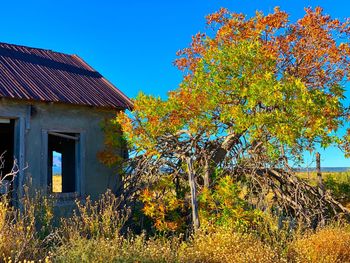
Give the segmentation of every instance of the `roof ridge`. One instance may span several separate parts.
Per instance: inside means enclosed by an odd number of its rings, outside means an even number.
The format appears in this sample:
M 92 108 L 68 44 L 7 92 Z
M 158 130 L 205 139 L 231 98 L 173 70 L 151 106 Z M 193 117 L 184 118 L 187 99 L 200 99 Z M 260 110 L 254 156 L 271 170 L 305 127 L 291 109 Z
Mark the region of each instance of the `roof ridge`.
M 68 54 L 63 52 L 57 51 L 50 49 L 41 48 L 24 45 L 16 44 L 11 43 L 3 42 L 0 41 L 0 45 L 6 45 L 20 47 L 29 49 L 40 50 L 42 51 L 55 53 L 62 54 L 68 56 L 74 56 L 74 54 Z

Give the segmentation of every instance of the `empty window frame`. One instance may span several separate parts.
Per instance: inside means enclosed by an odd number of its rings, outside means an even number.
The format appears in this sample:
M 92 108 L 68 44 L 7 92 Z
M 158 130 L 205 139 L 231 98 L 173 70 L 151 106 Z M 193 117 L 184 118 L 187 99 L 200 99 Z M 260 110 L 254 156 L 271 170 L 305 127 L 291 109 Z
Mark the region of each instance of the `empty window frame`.
M 56 193 L 73 193 L 78 191 L 77 186 L 78 156 L 78 150 L 79 134 L 73 133 L 49 132 L 48 135 L 48 184 L 51 192 Z
M 13 187 L 12 182 L 14 177 L 10 175 L 14 164 L 14 143 L 15 123 L 15 119 L 8 119 L 0 118 L 0 182 L 2 179 L 2 183 L 0 186 L 0 195 L 10 192 L 12 187 Z

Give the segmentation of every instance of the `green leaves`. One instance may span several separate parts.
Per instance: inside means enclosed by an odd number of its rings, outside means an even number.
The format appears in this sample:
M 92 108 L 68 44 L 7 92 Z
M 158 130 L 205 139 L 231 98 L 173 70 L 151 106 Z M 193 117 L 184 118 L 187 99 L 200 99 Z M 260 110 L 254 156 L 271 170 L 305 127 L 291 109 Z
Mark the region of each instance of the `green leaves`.
M 214 34 L 207 35 L 199 33 L 193 37 L 191 46 L 178 53 L 180 57 L 175 63 L 186 74 L 178 88 L 170 92 L 165 100 L 140 93 L 134 101 L 134 109 L 130 114 L 122 113 L 117 118 L 130 145 L 144 154 L 140 168 L 136 173 L 143 177 L 142 171 L 147 164 L 143 163 L 145 159 L 151 164 L 145 176 L 165 177 L 165 172 L 160 172 L 164 164 L 171 169 L 171 177 L 185 183 L 185 170 L 180 163 L 187 159 L 191 159 L 198 186 L 209 186 L 216 178 L 213 172 L 218 168 L 235 172 L 235 168 L 239 168 L 243 171 L 263 167 L 283 167 L 288 157 L 299 160 L 305 150 L 313 150 L 316 144 L 326 147 L 334 143 L 340 143 L 350 152 L 350 133 L 341 141 L 336 135 L 337 130 L 342 126 L 348 110 L 343 106 L 344 92 L 342 85 L 348 78 L 350 50 L 348 43 L 337 45 L 336 37 L 349 32 L 349 23 L 334 22 L 329 16 L 322 15 L 322 9 L 307 9 L 304 17 L 295 23 L 288 23 L 288 14 L 276 8 L 273 13 L 265 16 L 261 12 L 251 18 L 225 10 L 207 17 L 208 23 L 214 27 Z M 227 194 L 222 192 L 217 196 L 204 195 L 206 190 L 203 190 L 202 201 L 206 202 Z M 159 225 L 164 221 L 166 208 L 159 205 L 160 217 Z
M 338 85 L 333 86 L 331 90 L 327 92 L 319 89 L 308 88 L 302 80 L 278 71 L 276 58 L 269 53 L 258 41 L 242 41 L 231 43 L 223 43 L 215 47 L 209 47 L 205 54 L 201 57 L 195 72 L 191 75 L 186 77 L 177 90 L 170 92 L 167 101 L 140 93 L 134 101 L 135 107 L 130 117 L 124 114 L 119 116 L 119 120 L 129 140 L 134 144 L 151 154 L 155 154 L 159 151 L 157 143 L 162 136 L 169 136 L 176 135 L 179 131 L 186 130 L 188 136 L 193 137 L 199 134 L 204 134 L 206 138 L 215 138 L 224 134 L 245 132 L 250 141 L 260 141 L 270 148 L 272 144 L 278 149 L 282 144 L 298 152 L 313 145 L 316 139 L 324 145 L 334 142 L 331 133 L 337 130 L 341 122 L 339 116 L 343 110 L 340 100 L 343 98 L 343 89 Z

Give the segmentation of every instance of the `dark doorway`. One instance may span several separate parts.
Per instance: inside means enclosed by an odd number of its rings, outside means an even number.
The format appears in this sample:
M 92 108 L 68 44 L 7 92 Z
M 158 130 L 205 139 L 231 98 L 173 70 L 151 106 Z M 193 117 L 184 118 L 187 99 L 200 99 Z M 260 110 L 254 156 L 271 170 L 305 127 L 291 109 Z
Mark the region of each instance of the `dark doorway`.
M 6 193 L 7 193 L 13 189 L 13 176 L 9 176 L 12 170 L 14 163 L 14 135 L 15 119 L 0 119 L 0 156 L 2 156 L 0 164 L 0 180 L 4 180 L 0 189 L 0 195 Z
M 48 134 L 48 183 L 49 187 L 53 193 L 67 193 L 76 192 L 76 143 L 79 137 L 75 134 L 69 133 L 52 133 L 54 132 Z

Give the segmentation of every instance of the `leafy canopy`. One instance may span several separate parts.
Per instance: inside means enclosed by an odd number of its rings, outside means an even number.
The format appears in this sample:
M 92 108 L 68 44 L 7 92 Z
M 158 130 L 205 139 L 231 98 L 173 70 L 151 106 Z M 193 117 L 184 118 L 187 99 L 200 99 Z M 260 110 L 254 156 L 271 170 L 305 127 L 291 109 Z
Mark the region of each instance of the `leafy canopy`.
M 175 91 L 170 92 L 167 101 L 140 93 L 134 101 L 134 109 L 131 115 L 121 114 L 119 120 L 130 143 L 150 155 L 161 153 L 163 145 L 158 142 L 165 136 L 180 135 L 177 140 L 183 140 L 187 137 L 199 137 L 205 141 L 231 134 L 243 134 L 250 143 L 258 141 L 264 143 L 270 156 L 280 157 L 281 144 L 296 154 L 306 149 L 313 149 L 315 142 L 326 146 L 333 142 L 340 142 L 334 134 L 342 123 L 345 109 L 341 102 L 344 97 L 344 84 L 348 78 L 350 48 L 348 43 L 349 29 L 348 22 L 343 23 L 322 13 L 322 8 L 307 9 L 304 17 L 293 24 L 288 22 L 288 15 L 276 8 L 274 13 L 267 15 L 257 12 L 255 17 L 247 18 L 241 14 L 230 13 L 226 8 L 207 17 L 208 25 L 215 29 L 209 34 L 198 34 L 194 36 L 191 46 L 179 52 L 179 58 L 175 63 L 185 74 L 184 80 Z
M 291 200 L 288 211 L 296 211 L 294 215 L 303 215 L 304 209 L 311 210 L 302 203 L 294 204 L 294 192 L 304 194 L 295 188 L 296 181 L 282 173 L 276 173 L 275 167 L 289 169 L 288 159 L 296 157 L 299 161 L 304 150 L 313 150 L 318 143 L 325 147 L 333 143 L 341 144 L 350 153 L 350 132 L 343 140 L 335 134 L 347 119 L 348 109 L 344 103 L 344 88 L 349 76 L 350 55 L 349 36 L 350 32 L 349 21 L 342 22 L 324 14 L 321 8 L 307 9 L 303 18 L 293 23 L 289 21 L 288 14 L 276 7 L 272 14 L 265 15 L 259 12 L 249 18 L 242 14 L 233 13 L 224 8 L 207 17 L 208 31 L 194 36 L 190 46 L 178 52 L 177 67 L 184 72 L 183 80 L 177 89 L 169 92 L 166 100 L 140 93 L 134 101 L 134 107 L 131 113 L 119 113 L 117 120 L 130 147 L 137 152 L 130 161 L 133 177 L 142 182 L 137 187 L 147 189 L 140 195 L 145 205 L 144 212 L 155 220 L 158 229 L 169 228 L 173 230 L 183 224 L 191 200 L 193 222 L 196 222 L 197 194 L 202 198 L 206 192 L 212 193 L 227 175 L 252 173 L 262 185 L 270 179 L 268 187 L 274 187 L 275 193 L 279 193 L 282 207 L 287 207 L 284 200 Z M 226 211 L 214 213 L 199 201 L 199 214 L 211 217 L 225 218 Z M 267 181 L 261 178 L 262 173 L 270 177 Z M 237 210 L 234 204 L 229 214 Z M 304 191 L 310 193 L 306 185 Z M 304 201 L 309 205 L 314 201 Z M 164 180 L 170 183 L 164 186 Z M 290 187 L 286 192 L 283 187 Z

